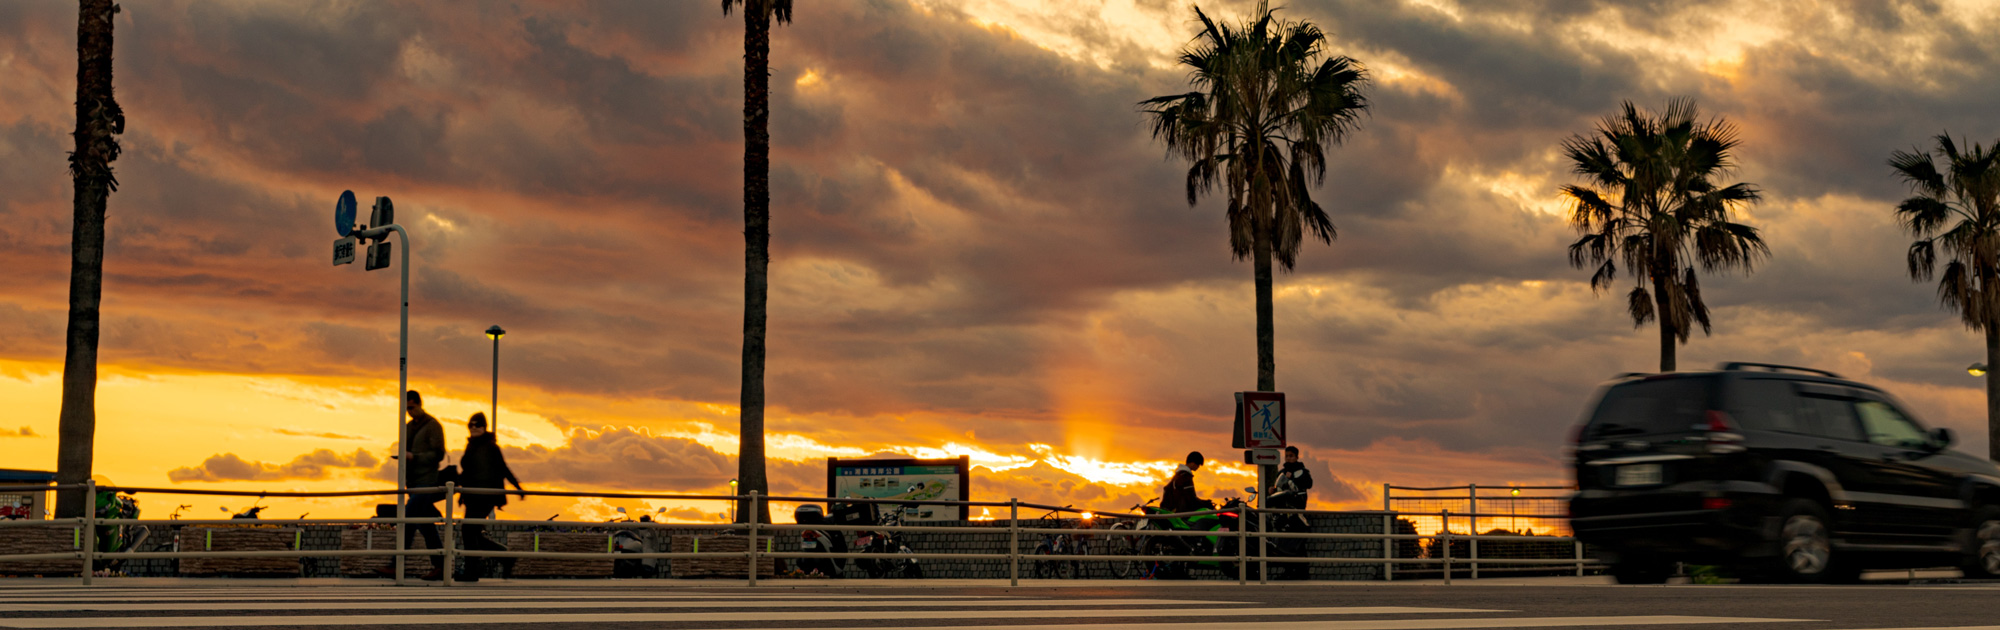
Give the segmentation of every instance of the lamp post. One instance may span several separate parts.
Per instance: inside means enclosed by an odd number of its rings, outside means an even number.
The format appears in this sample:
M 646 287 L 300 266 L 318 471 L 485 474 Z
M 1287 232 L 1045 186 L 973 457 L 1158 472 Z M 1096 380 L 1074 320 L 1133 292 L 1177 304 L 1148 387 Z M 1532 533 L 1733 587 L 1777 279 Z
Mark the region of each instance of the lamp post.
M 488 328 L 485 333 L 493 342 L 492 379 L 492 397 L 491 408 L 488 421 L 489 427 L 497 435 L 497 393 L 498 371 L 498 346 L 500 339 L 507 332 L 496 324 Z
M 732 500 L 729 505 L 730 522 L 733 523 L 737 522 L 736 516 L 737 514 L 737 501 Z M 729 482 L 731 496 L 733 497 L 737 494 L 738 480 L 733 478 Z

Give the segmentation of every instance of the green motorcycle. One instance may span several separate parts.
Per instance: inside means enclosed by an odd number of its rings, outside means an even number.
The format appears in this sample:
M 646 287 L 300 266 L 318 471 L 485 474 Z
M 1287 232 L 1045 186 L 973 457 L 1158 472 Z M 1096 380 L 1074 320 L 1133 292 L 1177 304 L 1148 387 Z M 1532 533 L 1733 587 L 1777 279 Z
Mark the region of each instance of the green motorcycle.
M 1136 528 L 1142 535 L 1139 545 L 1142 555 L 1175 556 L 1210 556 L 1220 558 L 1233 558 L 1238 555 L 1239 529 L 1246 527 L 1252 532 L 1257 531 L 1254 522 L 1245 523 L 1241 516 L 1245 503 L 1239 499 L 1230 499 L 1222 505 L 1216 513 L 1164 518 L 1147 519 Z M 1141 579 L 1189 579 L 1191 567 L 1187 561 L 1150 561 L 1141 575 Z M 1215 569 L 1233 576 L 1239 567 L 1231 560 L 1197 561 L 1197 565 Z M 1147 530 L 1156 531 L 1210 532 L 1205 536 L 1161 535 L 1142 536 Z M 1148 515 L 1162 515 L 1175 513 L 1153 505 L 1157 499 L 1139 507 Z M 1204 501 L 1205 505 L 1194 511 L 1216 510 L 1212 502 Z

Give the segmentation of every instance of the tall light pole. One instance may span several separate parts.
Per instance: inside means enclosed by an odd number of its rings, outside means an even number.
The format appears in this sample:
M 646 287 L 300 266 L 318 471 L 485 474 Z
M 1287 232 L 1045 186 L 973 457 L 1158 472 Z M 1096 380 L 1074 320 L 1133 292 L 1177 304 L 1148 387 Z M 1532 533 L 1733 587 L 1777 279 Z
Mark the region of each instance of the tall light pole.
M 500 339 L 507 332 L 496 324 L 488 328 L 485 332 L 488 337 L 493 340 L 492 381 L 492 400 L 488 423 L 489 428 L 497 434 L 497 394 L 498 372 L 498 346 Z

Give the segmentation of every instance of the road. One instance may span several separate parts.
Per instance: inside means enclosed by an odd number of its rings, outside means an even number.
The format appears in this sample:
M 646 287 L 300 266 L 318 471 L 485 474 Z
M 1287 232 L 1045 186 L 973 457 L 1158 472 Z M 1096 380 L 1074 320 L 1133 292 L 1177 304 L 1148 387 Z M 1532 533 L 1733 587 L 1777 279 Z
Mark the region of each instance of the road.
M 967 630 L 1212 630 L 1255 627 L 1313 630 L 1383 630 L 1485 628 L 1749 628 L 1774 630 L 2000 628 L 2000 584 L 1884 584 L 1825 587 L 1741 586 L 1618 586 L 1560 581 L 1438 584 L 1325 583 L 1258 586 L 1089 582 L 1015 587 L 911 581 L 859 586 L 810 584 L 755 588 L 667 586 L 651 583 L 574 581 L 395 587 L 360 581 L 251 583 L 226 580 L 177 580 L 135 587 L 111 581 L 92 587 L 0 579 L 0 628 L 378 628 L 402 630 L 433 628 L 523 629 L 534 627 L 645 628 L 651 630 L 788 630 L 800 628 Z

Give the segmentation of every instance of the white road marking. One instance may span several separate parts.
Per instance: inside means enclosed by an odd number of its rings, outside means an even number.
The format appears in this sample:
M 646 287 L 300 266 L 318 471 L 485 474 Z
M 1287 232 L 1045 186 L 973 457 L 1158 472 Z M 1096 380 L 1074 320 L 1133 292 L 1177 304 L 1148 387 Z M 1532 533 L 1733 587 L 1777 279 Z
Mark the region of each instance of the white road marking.
M 1908 628 L 1891 628 L 1869 629 L 1867 630 L 2000 630 L 2000 625 L 1984 625 L 1982 626 L 1958 626 L 1938 627 Z
M 189 617 L 0 618 L 0 628 L 99 628 L 291 626 L 350 626 L 468 624 L 539 624 L 713 622 L 790 622 L 863 621 L 889 619 L 916 620 L 968 619 L 1240 617 L 1246 615 L 1246 609 L 1192 609 L 1048 610 L 949 611 L 945 610 L 901 611 L 719 612 L 540 614 L 337 615 Z M 1357 607 L 1349 608 L 1281 608 L 1253 610 L 1257 616 L 1290 616 L 1360 614 L 1381 614 L 1385 607 Z M 1436 608 L 1403 610 L 1439 613 L 1484 613 L 1508 611 Z M 1414 628 L 1474 628 L 1484 625 L 1409 626 Z M 1241 623 L 1212 624 L 1216 630 L 1239 628 Z M 1046 627 L 1077 630 L 1077 624 Z M 1300 627 L 1297 622 L 1286 622 L 1287 627 Z M 1678 617 L 1652 617 L 1646 619 L 1674 619 Z M 1023 628 L 1019 626 L 992 626 L 996 628 Z M 965 630 L 960 626 L 950 626 L 951 630 Z
M 521 592 L 517 594 L 492 594 L 475 590 L 430 590 L 430 592 L 373 592 L 369 594 L 298 594 L 291 596 L 276 594 L 262 594 L 255 596 L 207 596 L 203 594 L 167 594 L 163 596 L 131 596 L 125 599 L 114 596 L 70 596 L 25 598 L 21 596 L 0 596 L 0 607 L 9 604 L 39 604 L 43 602 L 165 602 L 306 602 L 316 600 L 421 600 L 425 602 L 447 602 L 451 600 L 857 600 L 862 597 L 872 600 L 1008 600 L 1013 596 L 919 596 L 915 594 L 790 594 L 775 591 L 768 594 L 583 594 L 565 594 L 561 592 Z
M 1678 616 L 1626 616 L 1622 617 L 1547 617 L 1340 621 L 1284 621 L 1281 626 L 1287 630 L 1444 630 L 1490 628 L 1664 625 L 1736 624 L 1759 623 L 1794 623 L 1820 620 Z M 1125 623 L 1077 625 L 1070 624 L 915 626 L 898 626 L 893 630 L 1076 630 L 1087 627 L 1091 630 L 1240 630 L 1249 624 L 1242 622 L 1199 622 L 1195 623 Z M 844 628 L 818 628 L 814 630 L 884 630 L 880 627 L 848 627 Z M 793 628 L 732 628 L 731 630 L 797 630 Z
M 145 611 L 211 611 L 232 610 L 265 611 L 314 610 L 428 610 L 460 608 L 539 609 L 672 608 L 923 608 L 989 606 L 1000 607 L 1049 606 L 1094 606 L 1246 605 L 1250 602 L 1149 599 L 972 600 L 875 601 L 766 599 L 721 601 L 525 601 L 454 603 L 453 597 L 429 601 L 367 602 L 335 602 L 313 601 L 225 603 L 221 602 L 94 603 L 78 602 L 21 604 L 0 602 L 0 612 L 93 611 L 118 612 Z M 1428 609 L 1384 608 L 1389 613 L 1419 611 Z

